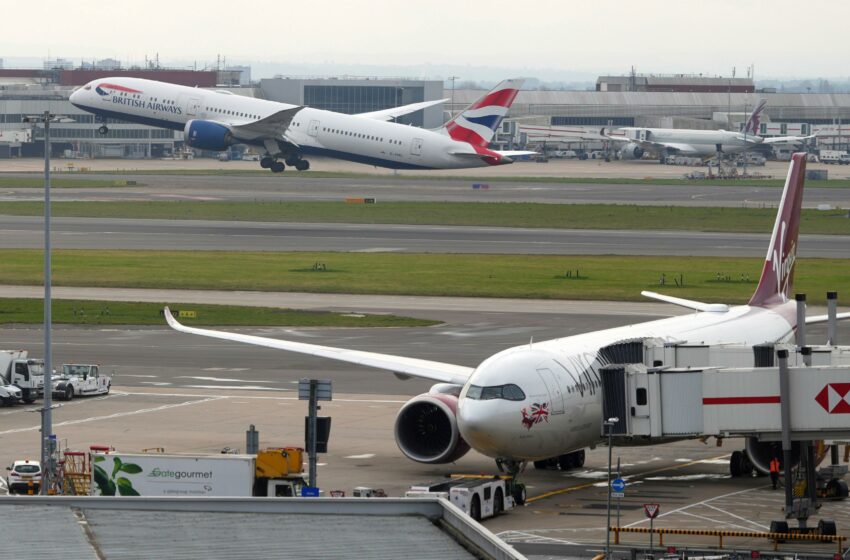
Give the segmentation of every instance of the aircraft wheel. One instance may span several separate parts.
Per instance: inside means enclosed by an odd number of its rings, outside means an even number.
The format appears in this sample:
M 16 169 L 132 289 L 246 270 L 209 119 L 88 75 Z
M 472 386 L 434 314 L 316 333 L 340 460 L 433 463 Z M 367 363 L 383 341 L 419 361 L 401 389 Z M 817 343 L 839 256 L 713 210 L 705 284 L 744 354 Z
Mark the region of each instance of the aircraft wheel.
M 105 125 L 101 125 L 98 129 L 98 133 L 101 135 L 106 135 L 109 131 L 108 127 Z
M 297 168 L 297 162 L 299 161 L 299 157 L 296 155 L 293 155 L 286 157 L 284 161 L 286 166 L 295 167 Z
M 270 157 L 263 157 L 260 161 L 260 165 L 262 169 L 267 169 L 271 168 L 274 163 L 274 159 Z
M 744 473 L 743 474 L 744 453 L 741 451 L 734 451 L 730 458 L 730 473 L 732 477 L 741 477 Z
M 521 483 L 516 483 L 514 488 L 513 495 L 514 500 L 517 505 L 525 505 L 527 498 L 527 493 L 525 485 Z
M 533 462 L 535 469 L 540 470 L 544 470 L 548 469 L 550 464 L 550 460 L 546 459 L 546 460 L 535 461 Z
M 65 401 L 69 401 L 73 399 L 74 393 L 73 387 L 69 386 L 65 388 L 64 397 Z
M 481 507 L 479 497 L 476 495 L 474 495 L 472 501 L 470 508 L 470 517 L 476 521 L 481 521 Z
M 274 173 L 280 173 L 284 171 L 285 170 L 285 166 L 283 162 L 278 161 L 274 161 L 271 167 L 271 171 Z
M 497 489 L 495 494 L 494 507 L 494 517 L 498 516 L 503 512 L 504 508 L 504 499 L 503 494 L 501 489 Z
M 560 469 L 565 471 L 571 469 L 575 466 L 573 454 L 569 453 L 564 455 L 559 456 L 557 460 L 559 465 Z
M 305 160 L 298 160 L 295 164 L 295 166 L 296 170 L 301 171 L 305 171 L 309 169 L 310 165 L 309 161 Z

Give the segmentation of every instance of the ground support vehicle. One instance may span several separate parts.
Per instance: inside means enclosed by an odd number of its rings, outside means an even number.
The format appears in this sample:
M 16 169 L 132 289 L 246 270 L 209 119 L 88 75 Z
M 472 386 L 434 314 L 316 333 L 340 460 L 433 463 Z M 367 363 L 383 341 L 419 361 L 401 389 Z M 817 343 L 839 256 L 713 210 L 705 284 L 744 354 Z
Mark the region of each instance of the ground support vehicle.
M 108 394 L 111 386 L 111 380 L 109 376 L 99 374 L 99 366 L 92 364 L 63 364 L 61 374 L 53 380 L 53 387 L 52 391 L 54 398 L 61 398 L 65 400 L 70 400 L 75 396 Z
M 114 452 L 91 453 L 91 484 L 90 491 L 92 495 L 147 496 L 250 496 L 295 497 L 301 495 L 301 490 L 305 486 L 303 474 L 303 448 L 265 448 L 256 455 L 239 455 L 227 454 L 209 455 L 136 454 Z
M 28 359 L 28 352 L 24 350 L 0 350 L 0 383 L 17 386 L 21 391 L 21 399 L 28 404 L 34 402 L 44 389 L 44 365 L 42 360 Z
M 509 476 L 473 475 L 452 475 L 452 478 L 439 482 L 414 485 L 405 493 L 405 497 L 413 497 L 436 496 L 446 499 L 477 521 L 496 516 L 503 512 L 511 509 L 517 504 L 525 503 L 525 489 L 523 485 L 517 483 Z
M 10 494 L 38 494 L 41 485 L 42 475 L 40 464 L 38 461 L 22 460 L 14 462 L 12 466 L 8 467 L 7 485 Z
M 821 150 L 819 156 L 820 162 L 826 164 L 838 164 L 845 165 L 850 164 L 850 155 L 848 155 L 846 151 L 840 150 Z
M 0 385 L 0 402 L 4 406 L 9 406 L 19 403 L 22 397 L 22 391 L 17 387 L 13 385 Z

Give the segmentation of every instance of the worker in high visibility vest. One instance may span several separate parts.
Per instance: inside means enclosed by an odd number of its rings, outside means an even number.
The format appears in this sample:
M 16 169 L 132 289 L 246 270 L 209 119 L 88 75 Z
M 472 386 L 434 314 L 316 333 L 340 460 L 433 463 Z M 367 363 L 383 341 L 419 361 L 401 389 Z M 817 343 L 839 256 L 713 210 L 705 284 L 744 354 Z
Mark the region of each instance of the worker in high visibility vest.
M 770 462 L 769 467 L 769 471 L 773 490 L 777 489 L 780 470 L 780 463 L 778 458 L 774 457 Z

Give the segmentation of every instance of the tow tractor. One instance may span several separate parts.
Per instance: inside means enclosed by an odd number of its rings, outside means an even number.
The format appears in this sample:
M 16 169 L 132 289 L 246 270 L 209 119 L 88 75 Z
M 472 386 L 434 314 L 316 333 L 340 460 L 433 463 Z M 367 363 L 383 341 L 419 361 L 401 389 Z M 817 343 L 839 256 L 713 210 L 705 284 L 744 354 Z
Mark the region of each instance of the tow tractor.
M 517 483 L 513 477 L 504 475 L 464 475 L 451 475 L 445 480 L 414 485 L 405 493 L 405 497 L 414 497 L 437 496 L 448 500 L 466 513 L 476 521 L 497 516 L 505 511 L 512 509 L 516 505 L 521 505 L 525 503 L 526 492 L 524 485 Z
M 60 375 L 54 380 L 52 393 L 54 397 L 70 400 L 75 396 L 109 394 L 112 379 L 108 376 L 99 374 L 99 366 L 94 364 L 64 364 Z

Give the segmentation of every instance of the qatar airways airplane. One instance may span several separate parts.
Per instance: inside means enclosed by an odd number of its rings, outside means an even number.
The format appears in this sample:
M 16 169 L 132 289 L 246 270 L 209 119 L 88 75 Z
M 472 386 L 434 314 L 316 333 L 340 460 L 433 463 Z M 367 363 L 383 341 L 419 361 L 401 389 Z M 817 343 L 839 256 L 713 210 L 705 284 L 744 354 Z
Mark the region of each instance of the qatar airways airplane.
M 449 169 L 481 167 L 513 163 L 512 157 L 536 153 L 523 151 L 499 151 L 490 149 L 489 144 L 519 91 L 523 79 L 505 80 L 439 129 L 429 130 L 386 121 L 447 101 L 428 101 L 380 111 L 350 115 L 236 95 L 226 91 L 201 89 L 137 78 L 115 77 L 95 80 L 71 93 L 70 103 L 93 114 L 105 123 L 98 129 L 101 134 L 108 134 L 107 118 L 183 131 L 186 144 L 192 148 L 221 152 L 234 144 L 251 144 L 265 150 L 259 165 L 277 173 L 290 166 L 300 171 L 309 170 L 309 162 L 303 156 L 324 156 L 395 169 Z
M 472 448 L 494 459 L 514 475 L 528 460 L 538 463 L 558 462 L 563 468 L 583 465 L 585 448 L 603 443 L 603 413 L 600 368 L 612 362 L 618 344 L 653 339 L 700 344 L 734 343 L 751 345 L 787 341 L 794 335 L 796 327 L 796 303 L 789 299 L 793 282 L 805 170 L 805 152 L 793 155 L 758 286 L 747 305 L 709 304 L 646 292 L 646 296 L 694 309 L 697 313 L 539 342 L 534 341 L 499 352 L 473 367 L 391 355 L 189 327 L 179 324 L 166 308 L 165 316 L 170 326 L 181 332 L 257 345 L 368 366 L 392 372 L 401 377 L 414 376 L 437 382 L 427 394 L 419 395 L 402 406 L 395 423 L 395 438 L 403 455 L 421 463 L 445 463 L 455 461 Z M 747 455 L 757 468 L 766 468 L 764 445 L 755 440 L 747 443 Z M 826 316 L 808 317 L 806 323 L 825 322 Z M 850 313 L 840 313 L 839 318 L 850 318 Z

